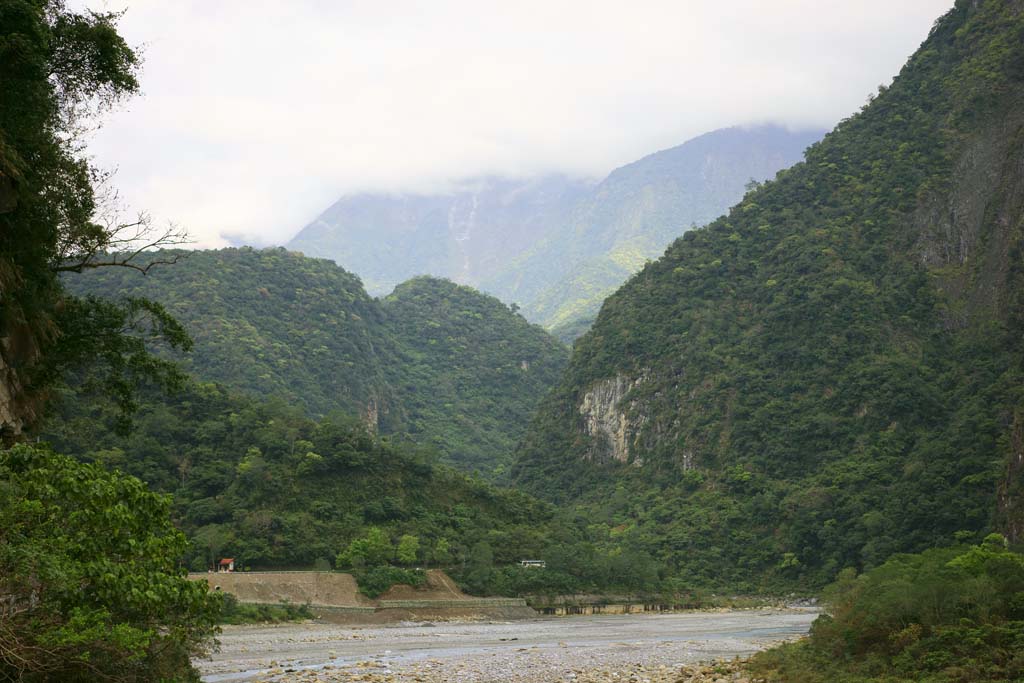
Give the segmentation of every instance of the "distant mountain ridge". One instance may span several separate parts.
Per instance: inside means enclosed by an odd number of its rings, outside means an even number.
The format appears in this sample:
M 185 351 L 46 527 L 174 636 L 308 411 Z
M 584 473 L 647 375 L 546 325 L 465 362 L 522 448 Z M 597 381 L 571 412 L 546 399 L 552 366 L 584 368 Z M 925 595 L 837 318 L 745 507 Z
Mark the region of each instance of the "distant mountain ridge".
M 517 302 L 526 318 L 550 328 L 572 329 L 577 320 L 593 318 L 605 296 L 686 230 L 710 221 L 742 198 L 749 180 L 764 181 L 802 158 L 802 151 L 825 133 L 817 130 L 795 132 L 774 125 L 716 130 L 616 169 L 598 183 L 555 174 L 521 181 L 489 177 L 474 179 L 450 193 L 393 195 L 361 194 L 342 198 L 297 234 L 286 246 L 312 256 L 328 258 L 363 277 L 369 293 L 380 296 L 411 276 L 429 274 L 472 285 L 509 303 Z
M 418 275 L 433 275 L 469 285 L 485 279 L 487 271 L 501 267 L 501 260 L 511 254 L 523 253 L 549 233 L 553 222 L 567 221 L 569 209 L 586 194 L 593 183 L 557 174 L 524 180 L 482 177 L 469 180 L 448 192 L 436 194 L 359 194 L 341 198 L 286 245 L 311 257 L 329 258 L 363 278 L 368 292 L 374 296 L 390 293 L 396 285 Z

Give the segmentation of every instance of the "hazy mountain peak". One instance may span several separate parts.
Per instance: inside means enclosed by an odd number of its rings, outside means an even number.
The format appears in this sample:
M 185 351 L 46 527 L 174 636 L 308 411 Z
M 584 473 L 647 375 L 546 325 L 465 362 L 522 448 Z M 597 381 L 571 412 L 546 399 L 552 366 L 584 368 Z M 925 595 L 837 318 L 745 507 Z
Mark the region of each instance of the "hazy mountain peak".
M 793 132 L 776 125 L 726 128 L 708 133 L 683 144 L 654 153 L 615 170 L 599 182 L 555 173 L 526 178 L 507 178 L 491 175 L 468 178 L 434 193 L 369 193 L 344 196 L 298 234 L 288 245 L 309 255 L 330 258 L 362 277 L 371 295 L 385 294 L 398 283 L 416 275 L 431 274 L 477 287 L 506 301 L 519 303 L 528 319 L 551 326 L 595 313 L 602 298 L 647 260 L 660 254 L 666 245 L 692 225 L 710 221 L 740 199 L 750 178 L 764 180 L 801 159 L 803 150 L 822 136 L 822 131 Z

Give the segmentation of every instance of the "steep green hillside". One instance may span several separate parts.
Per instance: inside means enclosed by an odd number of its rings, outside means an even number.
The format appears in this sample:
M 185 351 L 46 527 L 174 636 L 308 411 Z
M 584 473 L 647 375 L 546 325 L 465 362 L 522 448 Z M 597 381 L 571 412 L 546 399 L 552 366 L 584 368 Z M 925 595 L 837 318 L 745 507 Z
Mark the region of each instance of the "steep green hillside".
M 539 327 L 531 325 L 498 300 L 449 281 L 420 277 L 400 285 L 382 302 L 389 326 L 400 352 L 396 361 L 386 370 L 408 421 L 410 437 L 420 443 L 433 445 L 461 468 L 502 475 L 538 404 L 558 379 L 569 357 L 565 347 Z
M 617 533 L 641 538 L 647 548 L 694 581 L 732 585 L 820 584 L 845 566 L 874 567 L 895 551 L 914 551 L 1001 526 L 1015 543 L 1022 539 L 1021 475 L 1024 446 L 1023 303 L 1024 280 L 1024 20 L 1021 1 L 956 2 L 890 87 L 810 150 L 805 161 L 745 197 L 727 216 L 686 235 L 606 301 L 593 329 L 577 342 L 565 378 L 541 410 L 519 455 L 513 476 L 530 491 L 588 508 Z
M 501 477 L 535 407 L 557 380 L 567 360 L 567 350 L 553 338 L 493 298 L 443 280 L 418 278 L 400 287 L 384 302 L 368 297 L 358 278 L 325 260 L 307 258 L 281 249 L 255 250 L 246 248 L 179 253 L 180 262 L 152 269 L 147 276 L 129 269 L 103 269 L 74 278 L 67 283 L 74 291 L 116 298 L 126 296 L 144 297 L 163 303 L 195 339 L 194 351 L 183 359 L 186 369 L 200 381 L 215 381 L 261 399 L 273 397 L 303 408 L 308 415 L 321 416 L 336 411 L 362 415 L 367 422 L 386 434 L 408 434 L 419 443 L 436 447 L 446 462 L 491 477 Z
M 103 412 L 83 414 L 71 405 L 51 425 L 50 439 L 61 451 L 140 477 L 156 491 L 173 493 L 176 522 L 194 542 L 193 568 L 202 569 L 220 555 L 229 555 L 255 566 L 309 565 L 318 558 L 331 559 L 368 526 L 379 525 L 397 533 L 419 533 L 427 549 L 443 536 L 461 554 L 492 527 L 542 522 L 552 511 L 515 494 L 503 494 L 453 471 L 433 466 L 429 452 L 410 446 L 395 447 L 374 437 L 358 419 L 337 414 L 316 423 L 282 400 L 263 403 L 232 395 L 216 385 L 196 385 L 172 400 L 146 400 L 131 436 L 117 436 Z M 509 548 L 507 552 L 526 552 L 530 549 Z M 459 505 L 467 508 L 459 515 L 454 509 Z
M 170 252 L 179 258 L 178 263 L 154 268 L 147 275 L 128 269 L 103 268 L 67 280 L 67 286 L 77 293 L 110 297 L 145 297 L 161 303 L 185 326 L 195 343 L 193 352 L 180 359 L 187 370 L 204 381 L 216 381 L 254 395 L 279 397 L 318 415 L 339 409 L 364 414 L 372 403 L 390 405 L 391 396 L 382 370 L 394 353 L 378 303 L 366 294 L 358 278 L 327 261 L 306 258 L 282 249 L 240 249 Z M 377 410 L 386 418 L 391 411 Z
M 778 126 L 769 125 L 747 128 L 725 128 L 701 135 L 681 145 L 652 154 L 613 171 L 573 207 L 570 220 L 532 250 L 480 283 L 484 290 L 497 292 L 503 299 L 522 302 L 525 317 L 542 323 L 545 327 L 571 330 L 573 321 L 595 318 L 602 301 L 650 259 L 661 256 L 666 246 L 690 228 L 705 225 L 741 199 L 749 182 L 772 178 L 779 171 L 801 160 L 804 149 L 822 137 L 824 131 L 790 131 Z

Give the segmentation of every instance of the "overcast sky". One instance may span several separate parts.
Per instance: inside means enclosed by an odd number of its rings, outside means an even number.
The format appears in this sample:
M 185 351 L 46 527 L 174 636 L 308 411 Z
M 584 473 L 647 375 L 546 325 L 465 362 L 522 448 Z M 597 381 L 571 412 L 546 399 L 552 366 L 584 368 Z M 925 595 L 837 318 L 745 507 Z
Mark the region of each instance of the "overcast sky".
M 856 111 L 879 84 L 888 83 L 953 0 L 860 0 L 851 3 L 816 0 L 669 0 L 654 3 L 643 0 L 372 1 L 130 0 L 120 28 L 130 43 L 144 48 L 143 94 L 109 117 L 90 145 L 98 165 L 118 170 L 115 182 L 128 206 L 185 226 L 201 246 L 223 246 L 225 235 L 245 236 L 251 244 L 283 243 L 341 195 L 359 191 L 412 191 L 438 188 L 451 181 L 484 173 L 518 176 L 554 171 L 593 176 L 718 127 L 771 121 L 797 128 L 832 125 Z M 122 9 L 125 4 L 89 2 L 94 9 Z

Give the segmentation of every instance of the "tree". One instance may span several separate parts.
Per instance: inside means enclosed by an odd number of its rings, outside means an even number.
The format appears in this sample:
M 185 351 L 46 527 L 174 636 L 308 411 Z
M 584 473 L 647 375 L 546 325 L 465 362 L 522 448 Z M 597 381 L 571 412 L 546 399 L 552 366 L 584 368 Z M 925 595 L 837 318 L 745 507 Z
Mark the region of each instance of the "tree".
M 478 593 L 486 590 L 493 572 L 494 559 L 493 550 L 489 543 L 481 540 L 475 543 L 471 548 L 466 562 L 465 583 L 470 590 Z
M 115 30 L 120 14 L 68 11 L 63 0 L 0 0 L 0 129 L 0 381 L 10 398 L 0 410 L 0 429 L 7 443 L 24 427 L 38 420 L 50 386 L 65 372 L 100 358 L 110 379 L 106 386 L 129 413 L 133 404 L 123 391 L 153 368 L 130 348 L 122 349 L 130 360 L 114 363 L 106 352 L 117 352 L 117 343 L 107 343 L 99 355 L 95 344 L 67 330 L 105 326 L 107 341 L 136 332 L 133 324 L 152 314 L 153 325 L 143 325 L 143 336 L 161 338 L 172 346 L 185 346 L 179 329 L 168 328 L 168 318 L 156 307 L 125 301 L 121 315 L 114 315 L 117 304 L 90 299 L 76 300 L 64 292 L 59 273 L 107 265 L 149 268 L 135 262 L 143 247 L 179 243 L 185 236 L 174 228 L 155 233 L 147 216 L 127 221 L 119 219 L 115 194 L 107 190 L 109 175 L 91 166 L 84 154 L 83 133 L 96 125 L 99 115 L 138 90 L 139 58 Z M 166 365 L 157 374 L 158 381 L 176 374 Z
M 190 343 L 183 329 L 156 303 L 135 299 L 116 302 L 67 295 L 60 274 L 103 266 L 147 267 L 135 262 L 144 247 L 178 243 L 184 235 L 172 227 L 157 233 L 146 216 L 121 221 L 107 175 L 90 165 L 84 153 L 83 133 L 95 125 L 99 115 L 138 90 L 138 57 L 115 30 L 119 14 L 69 11 L 63 0 L 0 0 L 0 241 L 0 397 L 0 445 L 11 446 L 23 429 L 39 422 L 46 399 L 60 383 L 112 397 L 125 416 L 133 412 L 133 386 L 146 379 L 171 387 L 183 379 L 180 369 L 150 354 L 151 341 L 185 349 Z M 202 583 L 190 582 L 176 565 L 187 544 L 169 521 L 169 500 L 149 493 L 140 481 L 24 445 L 0 452 L 0 679 L 26 681 L 111 681 L 199 680 L 188 659 L 213 638 L 219 603 Z
M 359 569 L 387 565 L 394 556 L 394 548 L 385 531 L 378 527 L 371 527 L 368 531 L 366 536 L 352 541 L 344 552 L 339 553 L 336 559 L 336 565 L 340 567 L 349 567 Z
M 400 537 L 397 552 L 397 558 L 400 564 L 411 565 L 416 563 L 419 551 L 419 538 L 414 535 L 406 534 Z
M 445 565 L 451 561 L 451 549 L 450 542 L 445 538 L 441 538 L 436 543 L 433 554 L 434 561 L 440 565 Z
M 139 480 L 30 446 L 18 445 L 0 455 L 0 680 L 37 681 L 109 681 L 199 680 L 188 659 L 202 652 L 215 635 L 220 602 L 204 582 L 190 581 L 176 563 L 188 543 L 169 521 L 170 498 L 150 493 Z

